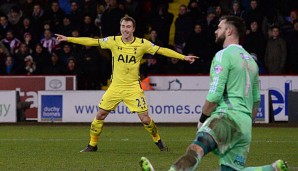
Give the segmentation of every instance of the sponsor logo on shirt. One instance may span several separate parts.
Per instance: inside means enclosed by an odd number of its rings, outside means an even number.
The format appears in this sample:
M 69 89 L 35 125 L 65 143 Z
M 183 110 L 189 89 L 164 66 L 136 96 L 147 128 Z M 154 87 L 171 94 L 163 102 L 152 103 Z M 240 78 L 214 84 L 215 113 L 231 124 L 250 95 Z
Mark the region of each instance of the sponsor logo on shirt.
M 215 66 L 214 70 L 216 74 L 219 74 L 221 71 L 222 73 L 223 67 L 219 65 L 218 65 L 216 66 Z
M 101 40 L 104 41 L 104 42 L 108 40 L 108 37 L 106 37 Z
M 241 58 L 247 60 L 248 60 L 252 57 L 251 56 L 241 53 L 240 54 Z
M 132 56 L 120 54 L 118 57 L 118 62 L 122 61 L 124 63 L 136 63 L 136 57 L 134 56 Z
M 233 163 L 237 165 L 244 166 L 246 159 L 244 156 L 237 155 Z

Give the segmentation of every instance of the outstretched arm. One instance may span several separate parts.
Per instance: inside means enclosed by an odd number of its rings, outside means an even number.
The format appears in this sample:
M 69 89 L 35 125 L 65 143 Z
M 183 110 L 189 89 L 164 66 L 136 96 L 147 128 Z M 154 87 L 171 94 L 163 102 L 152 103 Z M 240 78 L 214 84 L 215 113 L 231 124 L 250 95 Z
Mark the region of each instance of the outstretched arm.
M 72 42 L 70 43 L 75 43 L 87 46 L 100 46 L 99 41 L 99 39 L 97 39 L 86 37 L 67 37 L 63 35 L 57 34 L 55 34 L 56 37 L 59 42 L 63 41 Z
M 159 47 L 161 48 L 157 51 L 158 52 L 156 53 L 164 56 L 176 58 L 187 61 L 192 64 L 195 60 L 199 58 L 200 57 L 194 56 L 185 56 L 173 50 L 166 48 L 165 48 Z

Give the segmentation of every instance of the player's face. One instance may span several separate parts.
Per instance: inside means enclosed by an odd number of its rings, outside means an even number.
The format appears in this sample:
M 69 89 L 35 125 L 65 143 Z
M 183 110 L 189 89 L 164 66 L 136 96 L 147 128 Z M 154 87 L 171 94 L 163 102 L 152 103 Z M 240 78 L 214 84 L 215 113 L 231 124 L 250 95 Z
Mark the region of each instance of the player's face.
M 221 45 L 223 45 L 224 42 L 226 38 L 226 34 L 225 36 L 227 28 L 227 27 L 225 23 L 225 20 L 223 20 L 219 23 L 218 28 L 215 32 L 215 38 L 216 36 L 215 42 Z
M 135 30 L 134 26 L 133 25 L 132 21 L 127 21 L 123 20 L 121 23 L 120 29 L 122 37 L 125 39 L 128 39 L 133 37 L 133 33 Z

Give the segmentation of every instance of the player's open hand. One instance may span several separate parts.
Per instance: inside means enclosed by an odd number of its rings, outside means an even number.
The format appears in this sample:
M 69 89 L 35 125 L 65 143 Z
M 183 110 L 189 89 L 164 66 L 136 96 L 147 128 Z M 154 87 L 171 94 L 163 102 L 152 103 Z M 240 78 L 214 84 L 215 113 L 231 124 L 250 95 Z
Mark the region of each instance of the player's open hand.
M 195 56 L 185 56 L 184 60 L 185 58 L 185 61 L 187 61 L 191 64 L 197 59 L 199 59 L 199 57 Z
M 58 38 L 56 38 L 59 42 L 63 41 L 67 41 L 68 39 L 66 36 L 58 34 L 56 34 L 54 35 Z

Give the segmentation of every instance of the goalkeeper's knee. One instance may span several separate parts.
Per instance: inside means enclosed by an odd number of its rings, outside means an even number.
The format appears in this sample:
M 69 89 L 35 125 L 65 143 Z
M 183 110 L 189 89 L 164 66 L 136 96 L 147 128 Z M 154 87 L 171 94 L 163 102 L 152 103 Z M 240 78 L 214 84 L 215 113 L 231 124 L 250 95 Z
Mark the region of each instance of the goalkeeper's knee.
M 203 149 L 204 155 L 205 155 L 210 152 L 217 148 L 217 145 L 213 138 L 208 133 L 202 132 L 198 132 L 198 133 L 194 142 L 192 143 L 197 145 L 199 146 Z

